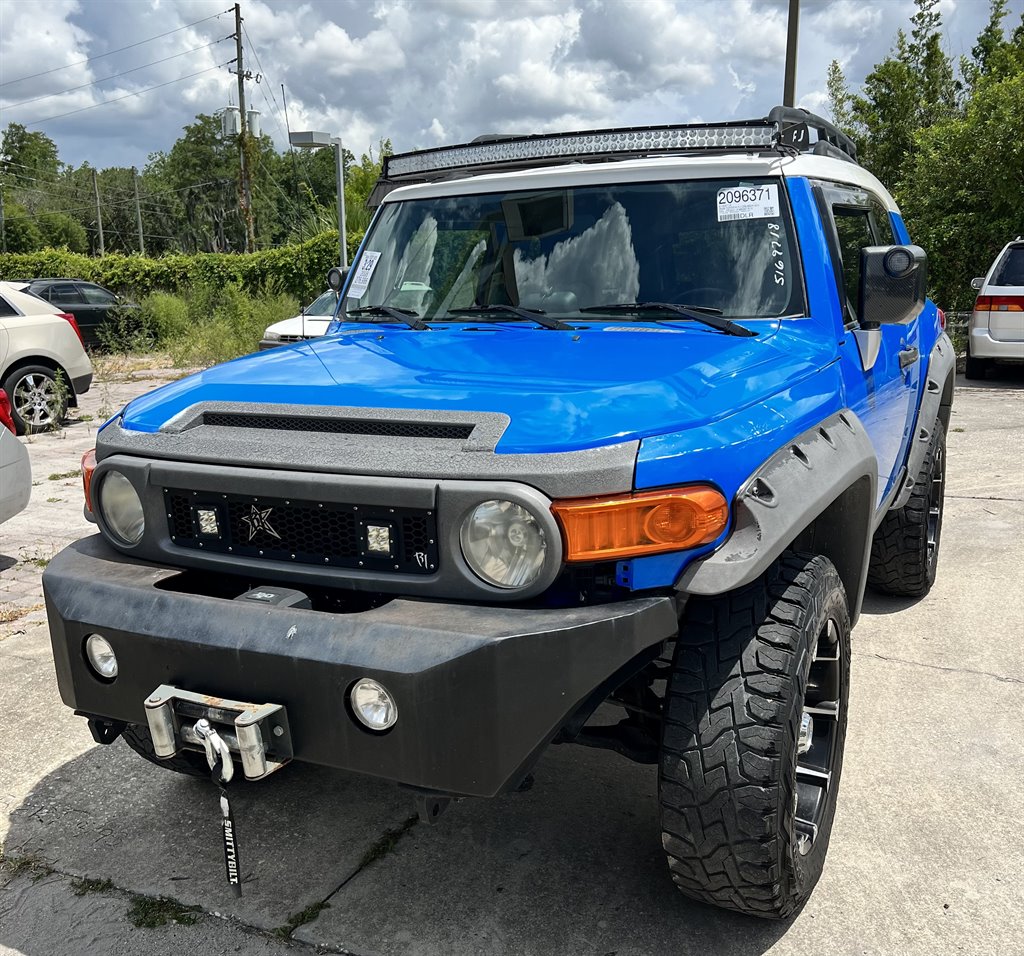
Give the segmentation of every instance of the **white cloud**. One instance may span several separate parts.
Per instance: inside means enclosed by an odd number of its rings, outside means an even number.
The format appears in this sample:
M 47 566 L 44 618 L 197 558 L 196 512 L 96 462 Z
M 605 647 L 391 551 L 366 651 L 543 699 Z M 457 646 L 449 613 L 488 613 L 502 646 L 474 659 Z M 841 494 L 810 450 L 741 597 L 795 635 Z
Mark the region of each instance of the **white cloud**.
M 263 111 L 263 128 L 285 147 L 279 84 L 286 84 L 292 127 L 336 131 L 357 154 L 389 136 L 398 150 L 468 140 L 483 132 L 651 124 L 761 115 L 781 99 L 787 0 L 515 0 L 242 0 L 247 38 L 246 67 L 262 74 L 261 84 L 247 84 L 249 104 Z M 85 64 L 66 66 L 224 12 L 223 0 L 135 0 L 131 3 L 83 3 L 72 0 L 0 0 L 0 124 L 35 121 L 128 94 L 122 101 L 35 126 L 55 139 L 66 162 L 143 165 L 149 152 L 168 149 L 197 112 L 214 112 L 235 98 L 235 78 L 223 68 L 140 96 L 128 95 L 216 65 L 234 56 L 232 16 L 224 15 Z M 898 27 L 908 25 L 914 0 L 802 0 L 798 98 L 802 104 L 824 109 L 824 77 L 829 60 L 839 58 L 853 85 L 887 54 Z M 952 55 L 969 50 L 988 16 L 987 3 L 942 1 Z M 146 69 L 77 90 L 71 88 L 147 63 Z M 6 82 L 56 66 L 66 68 L 19 82 Z M 15 103 L 62 91 L 62 95 L 18 107 Z M 1020 15 L 1024 0 L 1010 0 L 1012 20 Z

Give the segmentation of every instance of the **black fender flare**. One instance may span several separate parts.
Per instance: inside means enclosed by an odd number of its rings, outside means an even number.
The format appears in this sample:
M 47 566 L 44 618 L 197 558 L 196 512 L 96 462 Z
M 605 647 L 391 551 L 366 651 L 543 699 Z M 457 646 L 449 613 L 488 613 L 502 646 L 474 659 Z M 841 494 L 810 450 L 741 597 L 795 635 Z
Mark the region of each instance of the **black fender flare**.
M 754 582 L 783 551 L 792 547 L 823 554 L 833 562 L 846 588 L 852 621 L 859 615 L 866 579 L 877 497 L 877 461 L 873 445 L 860 419 L 849 408 L 832 415 L 786 444 L 757 468 L 740 487 L 733 502 L 733 532 L 715 552 L 686 566 L 676 583 L 676 589 L 687 595 L 718 595 Z
M 940 423 L 948 431 L 956 369 L 956 359 L 953 345 L 946 332 L 941 332 L 930 354 L 912 441 L 908 451 L 904 484 L 890 506 L 893 510 L 901 508 L 907 503 L 915 485 L 915 478 L 920 472 L 936 424 Z

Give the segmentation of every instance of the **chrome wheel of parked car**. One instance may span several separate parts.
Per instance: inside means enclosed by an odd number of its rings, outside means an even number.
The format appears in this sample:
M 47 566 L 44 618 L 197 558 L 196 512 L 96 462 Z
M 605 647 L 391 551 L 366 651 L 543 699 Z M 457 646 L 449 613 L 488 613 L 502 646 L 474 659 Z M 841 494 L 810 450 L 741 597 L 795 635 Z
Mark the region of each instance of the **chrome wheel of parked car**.
M 42 366 L 31 366 L 14 371 L 7 379 L 4 387 L 10 397 L 12 416 L 19 434 L 34 434 L 57 427 L 63 420 L 68 402 L 68 388 L 58 378 L 58 373 Z

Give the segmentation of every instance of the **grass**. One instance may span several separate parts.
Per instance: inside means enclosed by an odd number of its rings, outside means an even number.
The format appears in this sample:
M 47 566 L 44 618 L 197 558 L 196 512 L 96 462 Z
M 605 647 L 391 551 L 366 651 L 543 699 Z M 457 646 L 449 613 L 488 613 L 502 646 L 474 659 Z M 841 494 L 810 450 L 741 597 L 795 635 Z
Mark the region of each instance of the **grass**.
M 127 914 L 128 920 L 138 928 L 154 928 L 171 923 L 183 925 L 193 925 L 198 921 L 201 910 L 199 906 L 187 906 L 166 898 L 141 896 L 137 895 L 132 897 L 131 905 Z
M 57 473 L 53 473 L 48 476 L 48 480 L 53 481 L 57 481 L 79 477 L 81 476 L 81 469 L 76 469 L 72 471 Z
M 255 294 L 243 291 L 236 285 L 219 286 L 198 285 L 182 295 L 159 292 L 144 297 L 137 311 L 108 323 L 99 333 L 107 354 L 96 368 L 101 377 L 111 380 L 113 376 L 130 374 L 140 355 L 157 351 L 169 354 L 172 365 L 185 368 L 206 367 L 255 351 L 266 326 L 298 313 L 298 301 L 292 296 L 265 289 Z
M 329 908 L 329 903 L 325 900 L 310 905 L 303 910 L 291 916 L 284 925 L 274 930 L 274 934 L 282 938 L 289 938 L 294 931 L 299 927 L 315 920 L 324 909 Z
M 56 503 L 64 501 L 62 498 L 55 497 L 51 497 L 46 499 L 47 503 Z
M 77 878 L 71 880 L 70 886 L 75 896 L 83 896 L 92 893 L 98 893 L 107 892 L 113 889 L 114 885 L 112 881 L 108 879 L 103 880 L 84 878 Z
M 414 815 L 407 819 L 399 826 L 386 831 L 365 853 L 359 864 L 359 870 L 382 858 L 392 851 L 404 834 L 418 822 L 418 816 Z
M 23 563 L 32 565 L 40 569 L 45 569 L 52 559 L 48 557 L 35 556 L 31 557 L 23 558 Z
M 13 876 L 22 875 L 28 876 L 33 883 L 53 874 L 54 870 L 38 856 L 34 854 L 27 854 L 15 856 L 9 855 L 0 849 L 0 872 L 4 872 Z

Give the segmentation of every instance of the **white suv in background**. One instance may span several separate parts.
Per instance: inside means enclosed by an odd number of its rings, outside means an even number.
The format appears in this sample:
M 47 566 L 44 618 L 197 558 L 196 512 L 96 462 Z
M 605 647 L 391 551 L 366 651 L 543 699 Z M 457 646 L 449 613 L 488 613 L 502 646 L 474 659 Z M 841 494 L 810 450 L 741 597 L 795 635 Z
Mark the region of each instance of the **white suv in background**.
M 979 292 L 969 324 L 965 374 L 968 379 L 983 379 L 995 359 L 1024 361 L 1024 236 L 1007 244 L 996 258 L 987 275 L 973 280 L 971 285 Z
M 11 416 L 18 434 L 32 434 L 59 427 L 68 406 L 77 404 L 77 396 L 87 391 L 92 383 L 93 370 L 82 341 L 74 316 L 19 288 L 19 284 L 0 281 L 0 387 L 6 391 L 11 407 Z

